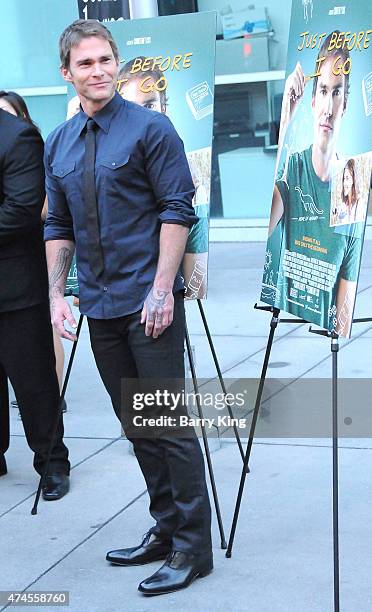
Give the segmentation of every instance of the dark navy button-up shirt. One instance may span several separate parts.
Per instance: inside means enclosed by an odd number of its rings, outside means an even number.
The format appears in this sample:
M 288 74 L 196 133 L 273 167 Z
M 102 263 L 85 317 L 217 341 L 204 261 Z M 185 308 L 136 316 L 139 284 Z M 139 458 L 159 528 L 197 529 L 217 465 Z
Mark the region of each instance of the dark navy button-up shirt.
M 170 121 L 166 116 L 122 99 L 116 92 L 114 98 L 93 117 L 96 124 L 96 157 L 95 174 L 101 242 L 104 260 L 104 273 L 97 280 L 89 265 L 84 205 L 84 174 L 85 130 L 88 117 L 81 109 L 77 115 L 54 130 L 48 138 L 45 147 L 46 187 L 48 198 L 48 214 L 45 226 L 45 240 L 66 239 L 75 241 L 81 313 L 94 318 L 103 319 L 120 317 L 140 310 L 154 280 L 159 252 L 159 236 L 161 223 L 173 223 L 191 227 L 197 220 L 192 205 L 194 188 L 182 142 Z M 183 279 L 177 274 L 173 291 L 183 289 Z

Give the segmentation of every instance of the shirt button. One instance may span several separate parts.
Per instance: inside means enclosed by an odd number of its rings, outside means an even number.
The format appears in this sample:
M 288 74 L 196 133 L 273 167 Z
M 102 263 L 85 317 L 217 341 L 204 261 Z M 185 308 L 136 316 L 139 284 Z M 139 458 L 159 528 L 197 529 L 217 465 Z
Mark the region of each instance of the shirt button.
M 114 162 L 112 162 L 112 166 L 115 166 L 117 164 Z
M 102 288 L 104 289 L 103 290 L 106 292 L 108 289 L 106 286 Z

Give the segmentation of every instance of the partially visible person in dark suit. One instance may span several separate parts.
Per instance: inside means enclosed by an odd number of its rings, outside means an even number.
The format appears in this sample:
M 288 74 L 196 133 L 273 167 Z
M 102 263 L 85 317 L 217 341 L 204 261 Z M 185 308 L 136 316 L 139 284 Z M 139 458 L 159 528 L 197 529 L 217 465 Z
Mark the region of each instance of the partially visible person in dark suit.
M 6 91 L 2 90 L 0 93 L 0 108 L 22 119 L 36 128 L 39 129 L 31 117 L 26 103 L 22 96 L 16 92 L 12 91 Z M 54 348 L 56 359 L 56 369 L 60 390 L 62 389 L 64 364 L 64 351 L 60 336 L 56 332 L 53 327 L 53 336 Z M 45 198 L 41 214 L 42 221 L 45 221 L 48 209 L 47 198 Z M 65 400 L 63 398 L 63 411 L 65 412 L 67 408 Z M 17 400 L 12 401 L 12 405 L 16 408 L 18 407 Z M 3 383 L 0 378 L 0 384 L 4 384 Z M 6 378 L 5 383 L 7 384 Z
M 0 108 L 0 279 L 1 284 L 0 303 L 0 378 L 8 377 L 12 384 L 20 410 L 28 444 L 34 452 L 34 467 L 40 475 L 43 471 L 59 404 L 59 389 L 55 366 L 52 331 L 49 312 L 47 272 L 40 217 L 45 195 L 45 178 L 43 164 L 43 141 L 37 129 L 32 125 Z M 63 442 L 63 424 L 60 420 L 51 457 L 48 474 L 43 487 L 43 498 L 47 500 L 59 499 L 68 492 L 70 467 L 67 449 Z M 4 455 L 9 445 L 9 435 L 4 416 L 0 417 L 0 471 L 5 472 L 7 468 Z M 8 404 L 3 407 L 1 401 L 0 412 L 8 411 Z

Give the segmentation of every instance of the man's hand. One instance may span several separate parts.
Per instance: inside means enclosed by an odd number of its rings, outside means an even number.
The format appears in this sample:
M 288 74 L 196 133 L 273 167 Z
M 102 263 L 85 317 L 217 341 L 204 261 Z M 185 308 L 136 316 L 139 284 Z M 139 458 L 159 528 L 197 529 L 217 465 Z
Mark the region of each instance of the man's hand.
M 145 336 L 151 336 L 154 338 L 158 338 L 173 321 L 174 299 L 172 290 L 167 290 L 156 288 L 153 286 L 146 299 L 141 314 L 141 324 L 145 323 Z
M 53 326 L 57 331 L 60 336 L 71 341 L 77 341 L 77 336 L 64 328 L 64 321 L 67 321 L 71 327 L 76 328 L 77 324 L 68 303 L 62 295 L 55 295 L 50 298 L 51 321 Z
M 304 94 L 305 86 L 308 80 L 303 71 L 301 64 L 298 62 L 293 72 L 288 76 L 285 85 L 283 100 L 283 115 L 287 123 L 291 121 L 300 101 Z

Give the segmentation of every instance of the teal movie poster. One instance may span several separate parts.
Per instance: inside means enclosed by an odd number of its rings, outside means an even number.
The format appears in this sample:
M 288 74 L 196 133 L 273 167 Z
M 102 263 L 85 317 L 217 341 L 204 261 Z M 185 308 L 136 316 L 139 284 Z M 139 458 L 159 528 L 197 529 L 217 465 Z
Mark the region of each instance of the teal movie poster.
M 167 114 L 183 141 L 195 188 L 193 206 L 200 221 L 191 228 L 182 265 L 187 299 L 201 299 L 207 296 L 208 233 L 211 175 L 211 153 L 213 126 L 214 77 L 215 59 L 216 15 L 213 11 L 197 14 L 190 14 L 106 23 L 119 47 L 120 59 L 118 91 L 124 98 L 153 110 Z M 76 272 L 72 267 L 66 289 L 72 290 L 77 283 Z M 72 98 L 69 105 L 68 117 L 78 110 L 78 98 Z
M 286 79 L 283 100 L 277 162 L 261 295 L 262 301 L 345 337 L 350 337 L 360 265 L 370 189 L 372 157 L 372 6 L 371 0 L 344 0 L 335 4 L 334 0 L 293 0 L 289 40 Z

